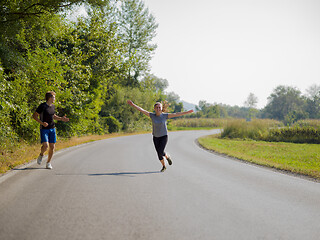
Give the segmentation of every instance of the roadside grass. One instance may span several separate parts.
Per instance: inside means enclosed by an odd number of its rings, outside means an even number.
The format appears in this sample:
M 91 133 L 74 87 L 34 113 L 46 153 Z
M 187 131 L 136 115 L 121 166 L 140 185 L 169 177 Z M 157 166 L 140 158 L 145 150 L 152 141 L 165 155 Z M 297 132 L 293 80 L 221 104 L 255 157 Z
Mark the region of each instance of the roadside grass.
M 180 127 L 172 126 L 168 125 L 168 130 L 171 131 L 177 131 L 192 130 L 210 130 L 215 128 L 213 127 Z
M 212 135 L 199 138 L 198 141 L 200 145 L 207 149 L 246 161 L 265 166 L 311 177 L 320 181 L 320 149 L 319 144 L 302 144 L 278 142 L 270 142 L 249 140 L 229 139 L 222 139 L 217 135 Z
M 223 127 L 227 122 L 231 121 L 231 119 L 217 118 L 176 118 L 168 120 L 168 127 L 171 128 L 181 128 L 194 129 L 204 128 L 206 129 L 219 128 Z
M 28 163 L 34 160 L 38 157 L 41 147 L 40 143 L 36 144 L 29 145 L 22 142 L 14 151 L 2 153 L 0 156 L 0 175 L 5 173 L 10 170 L 20 165 Z M 141 132 L 127 133 L 116 133 L 101 135 L 92 135 L 77 137 L 73 137 L 69 139 L 58 139 L 55 150 L 56 151 L 78 145 L 94 141 L 110 138 L 140 134 L 146 133 L 148 132 L 142 131 Z

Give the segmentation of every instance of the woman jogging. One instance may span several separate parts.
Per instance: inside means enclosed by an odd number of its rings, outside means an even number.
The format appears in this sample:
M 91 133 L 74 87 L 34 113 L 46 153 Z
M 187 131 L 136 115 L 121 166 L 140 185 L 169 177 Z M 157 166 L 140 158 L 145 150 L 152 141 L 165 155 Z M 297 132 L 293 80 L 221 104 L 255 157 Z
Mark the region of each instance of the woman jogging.
M 164 158 L 165 157 L 170 165 L 172 165 L 172 160 L 168 154 L 164 151 L 168 140 L 167 129 L 166 121 L 170 118 L 182 116 L 193 112 L 193 110 L 185 111 L 187 112 L 171 113 L 163 113 L 162 103 L 158 102 L 154 105 L 155 114 L 147 111 L 133 103 L 131 100 L 128 100 L 127 103 L 145 115 L 151 118 L 152 122 L 153 130 L 152 132 L 154 145 L 159 159 L 162 165 L 161 173 L 162 171 L 163 173 L 166 169 Z

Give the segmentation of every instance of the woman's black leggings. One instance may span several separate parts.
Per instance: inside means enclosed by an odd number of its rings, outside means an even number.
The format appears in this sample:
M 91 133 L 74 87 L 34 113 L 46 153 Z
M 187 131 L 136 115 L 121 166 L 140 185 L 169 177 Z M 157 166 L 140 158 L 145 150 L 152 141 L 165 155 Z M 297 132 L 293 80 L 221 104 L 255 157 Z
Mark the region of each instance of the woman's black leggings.
M 153 140 L 154 144 L 159 160 L 162 160 L 165 155 L 164 149 L 165 149 L 168 139 L 168 135 L 164 135 L 166 136 L 158 137 L 153 137 Z

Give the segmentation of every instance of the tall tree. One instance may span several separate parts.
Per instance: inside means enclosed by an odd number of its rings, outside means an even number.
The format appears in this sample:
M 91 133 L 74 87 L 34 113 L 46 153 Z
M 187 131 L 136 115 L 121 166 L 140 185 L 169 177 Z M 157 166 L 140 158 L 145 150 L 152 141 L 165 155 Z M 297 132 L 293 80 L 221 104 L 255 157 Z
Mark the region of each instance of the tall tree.
M 251 118 L 255 117 L 255 116 L 258 112 L 257 108 L 256 110 L 256 105 L 258 102 L 258 98 L 252 93 L 250 93 L 247 98 L 247 99 L 244 104 L 248 109 L 249 107 L 247 118 L 249 120 L 251 120 Z
M 258 98 L 252 93 L 250 93 L 247 98 L 247 99 L 244 104 L 246 107 L 251 108 L 256 108 L 256 104 L 258 103 Z
M 145 6 L 143 0 L 121 0 L 119 4 L 119 14 L 118 18 L 119 30 L 119 35 L 124 48 L 124 67 L 127 71 L 126 77 L 124 85 L 129 86 L 137 86 L 139 78 L 149 69 L 149 63 L 156 48 L 156 44 L 153 44 L 152 41 L 156 34 L 157 24 L 154 17 Z

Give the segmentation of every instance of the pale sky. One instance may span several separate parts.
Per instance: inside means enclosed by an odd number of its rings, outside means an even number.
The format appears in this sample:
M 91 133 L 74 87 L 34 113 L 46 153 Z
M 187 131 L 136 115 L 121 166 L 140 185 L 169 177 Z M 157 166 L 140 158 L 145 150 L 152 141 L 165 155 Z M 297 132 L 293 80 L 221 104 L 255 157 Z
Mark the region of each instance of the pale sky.
M 320 84 L 320 0 L 189 0 L 144 0 L 146 6 L 155 17 L 159 26 L 154 41 L 158 46 L 151 64 L 151 72 L 158 77 L 167 79 L 169 83 L 168 91 L 172 91 L 179 95 L 182 100 L 196 104 L 202 99 L 210 103 L 221 103 L 231 105 L 243 106 L 250 92 L 254 93 L 258 98 L 257 108 L 263 108 L 267 103 L 267 98 L 277 86 L 282 85 L 296 87 L 303 92 L 313 84 Z

